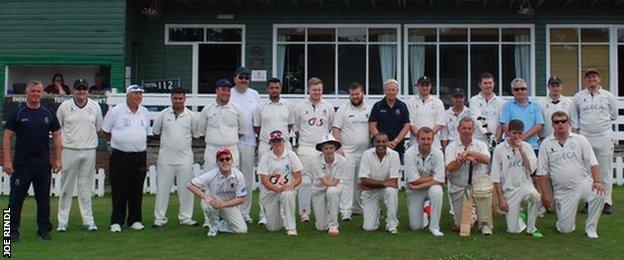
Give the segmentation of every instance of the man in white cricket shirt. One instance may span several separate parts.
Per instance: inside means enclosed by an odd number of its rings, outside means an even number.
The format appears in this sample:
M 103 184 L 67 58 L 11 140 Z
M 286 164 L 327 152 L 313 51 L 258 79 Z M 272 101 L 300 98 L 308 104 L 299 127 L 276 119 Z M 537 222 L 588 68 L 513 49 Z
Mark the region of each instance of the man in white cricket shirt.
M 612 196 L 613 169 L 612 162 L 614 155 L 614 143 L 612 125 L 614 121 L 618 118 L 618 110 L 615 96 L 608 91 L 602 88 L 600 75 L 597 70 L 590 69 L 585 74 L 586 89 L 579 92 L 574 96 L 572 108 L 570 111 L 570 119 L 573 131 L 586 137 L 589 141 L 599 162 L 601 174 L 602 182 L 605 188 L 605 204 L 602 212 L 610 215 L 612 211 L 611 207 L 613 203 Z
M 201 206 L 208 218 L 208 237 L 215 237 L 219 232 L 236 233 L 247 233 L 247 225 L 238 207 L 237 206 L 242 204 L 248 191 L 246 187 L 243 174 L 238 170 L 232 167 L 233 158 L 232 153 L 228 148 L 220 148 L 216 153 L 215 157 L 218 164 L 218 167 L 190 180 L 186 186 L 188 190 L 202 199 Z
M 411 229 L 416 230 L 424 228 L 423 209 L 426 199 L 430 200 L 431 212 L 431 219 L 429 229 L 430 233 L 435 236 L 443 236 L 439 226 L 442 209 L 443 199 L 443 190 L 442 186 L 445 181 L 445 168 L 444 155 L 440 149 L 432 149 L 432 145 L 434 141 L 434 130 L 426 126 L 420 128 L 415 136 L 417 140 L 418 144 L 409 148 L 404 155 L 406 179 L 409 185 L 406 191 L 408 206 L 408 212 Z
M 364 218 L 363 223 L 363 229 L 366 231 L 375 231 L 379 226 L 381 210 L 379 203 L 382 200 L 386 207 L 386 230 L 392 234 L 397 234 L 399 221 L 397 217 L 398 205 L 398 179 L 401 178 L 400 167 L 400 158 L 397 152 L 388 147 L 388 137 L 384 132 L 379 132 L 373 137 L 374 147 L 367 150 L 363 153 L 359 173 L 360 182 L 362 209 Z
M 561 94 L 563 90 L 564 86 L 563 82 L 561 78 L 557 76 L 549 77 L 548 84 L 548 95 L 539 101 L 539 105 L 541 106 L 544 120 L 544 125 L 542 130 L 539 135 L 541 140 L 542 139 L 549 136 L 553 134 L 553 127 L 549 119 L 552 114 L 557 111 L 565 111 L 569 113 L 572 107 L 572 99 Z
M 500 97 L 497 96 L 493 91 L 495 86 L 494 77 L 491 73 L 485 72 L 479 76 L 479 81 L 480 93 L 470 98 L 470 108 L 475 116 L 485 118 L 487 133 L 493 134 L 495 142 L 496 141 L 500 140 L 502 133 L 502 128 L 499 121 L 505 101 Z M 489 144 L 490 141 L 486 134 L 479 136 L 478 140 Z M 477 132 L 478 136 L 479 132 Z
M 295 106 L 295 121 L 294 128 L 297 133 L 299 148 L 298 146 L 297 153 L 303 164 L 304 168 L 302 184 L 298 191 L 299 213 L 302 222 L 309 221 L 310 208 L 311 202 L 311 187 L 312 179 L 310 162 L 321 153 L 315 150 L 315 146 L 318 142 L 322 141 L 325 134 L 330 132 L 335 114 L 334 106 L 327 101 L 322 100 L 323 87 L 323 83 L 321 79 L 314 77 L 308 81 L 308 98 Z
M 328 231 L 329 236 L 335 236 L 339 234 L 338 225 L 338 215 L 340 196 L 343 189 L 343 182 L 346 163 L 346 159 L 341 155 L 335 152 L 341 147 L 341 143 L 328 133 L 321 142 L 316 145 L 316 149 L 322 153 L 312 161 L 313 182 L 312 186 L 313 206 L 315 217 L 315 226 L 317 230 L 324 231 Z
M 368 122 L 371 111 L 371 106 L 364 102 L 364 88 L 360 83 L 354 82 L 349 87 L 349 102 L 340 107 L 336 113 L 332 128 L 332 134 L 342 145 L 341 151 L 346 159 L 345 171 L 342 183 L 343 188 L 340 197 L 340 207 L 341 219 L 345 221 L 351 220 L 351 213 L 361 213 L 361 205 L 359 188 L 357 188 L 359 167 L 363 152 L 370 147 L 370 132 L 368 126 Z
M 87 97 L 89 86 L 85 79 L 79 79 L 73 85 L 73 99 L 62 102 L 57 111 L 57 116 L 61 129 L 63 145 L 62 158 L 63 171 L 61 177 L 61 187 L 58 208 L 58 224 L 57 231 L 63 232 L 67 230 L 74 188 L 78 184 L 78 201 L 83 223 L 87 230 L 92 231 L 97 230 L 92 211 L 92 200 L 96 167 L 96 149 L 98 145 L 98 137 L 97 133 L 101 128 L 103 121 L 102 110 L 97 102 Z
M 499 208 L 506 213 L 507 232 L 512 233 L 521 233 L 526 227 L 527 233 L 537 238 L 542 237 L 542 234 L 536 228 L 536 221 L 541 203 L 541 196 L 534 186 L 531 177 L 537 166 L 537 158 L 531 145 L 527 142 L 522 141 L 521 137 L 524 131 L 524 125 L 522 121 L 518 120 L 513 120 L 509 122 L 509 131 L 510 135 L 507 140 L 496 147 L 493 154 L 491 175 L 498 197 Z M 521 206 L 525 201 L 528 205 L 527 224 L 520 217 Z
M 476 116 L 474 115 L 472 110 L 465 106 L 465 94 L 463 90 L 457 87 L 451 94 L 452 106 L 446 110 L 446 122 L 444 127 L 440 131 L 440 137 L 442 144 L 443 149 L 450 143 L 456 140 L 459 140 L 459 133 L 457 127 L 461 118 L 468 117 L 472 118 L 475 124 L 477 124 Z M 478 125 L 472 138 L 478 138 L 482 135 L 479 135 L 479 128 Z
M 158 228 L 163 227 L 168 221 L 166 214 L 168 206 L 171 188 L 175 180 L 177 184 L 177 193 L 179 201 L 179 211 L 178 218 L 180 224 L 188 226 L 194 226 L 198 223 L 192 219 L 193 213 L 193 194 L 182 185 L 189 182 L 193 177 L 193 160 L 192 137 L 199 137 L 200 134 L 196 126 L 197 120 L 195 113 L 185 107 L 185 89 L 177 87 L 173 89 L 171 93 L 171 98 L 172 106 L 163 110 L 157 116 L 152 127 L 153 135 L 160 135 L 160 147 L 158 157 L 156 182 L 157 184 L 157 192 L 155 202 L 153 227 Z
M 589 204 L 585 228 L 586 235 L 590 238 L 598 238 L 597 229 L 598 223 L 605 200 L 605 189 L 601 181 L 600 166 L 589 142 L 584 136 L 570 132 L 569 118 L 565 111 L 557 111 L 551 117 L 551 121 L 554 128 L 554 135 L 548 137 L 542 141 L 539 152 L 537 173 L 542 190 L 547 190 L 547 176 L 549 176 L 553 186 L 554 200 L 557 211 L 557 220 L 556 227 L 559 232 L 570 233 L 575 230 L 575 221 L 578 204 L 582 199 Z M 553 199 L 549 193 L 543 193 L 545 204 L 550 206 Z
M 437 149 L 441 149 L 441 144 L 440 137 L 438 133 L 446 124 L 446 114 L 444 109 L 444 105 L 441 100 L 430 95 L 431 87 L 433 82 L 428 76 L 423 76 L 418 79 L 417 84 L 418 95 L 407 101 L 409 111 L 411 124 L 410 128 L 411 132 L 411 144 L 413 147 L 417 143 L 415 137 L 418 129 L 425 126 L 433 129 L 435 138 L 432 146 Z

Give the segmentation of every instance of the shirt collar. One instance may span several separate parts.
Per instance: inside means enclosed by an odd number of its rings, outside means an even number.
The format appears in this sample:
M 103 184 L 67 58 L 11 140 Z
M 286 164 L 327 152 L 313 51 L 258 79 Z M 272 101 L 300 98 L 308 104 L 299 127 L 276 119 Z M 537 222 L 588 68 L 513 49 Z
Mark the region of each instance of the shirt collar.
M 178 117 L 182 117 L 188 115 L 189 113 L 188 107 L 187 109 L 186 106 L 181 114 L 178 114 Z M 170 114 L 175 116 L 175 109 L 174 111 L 173 107 L 170 107 Z

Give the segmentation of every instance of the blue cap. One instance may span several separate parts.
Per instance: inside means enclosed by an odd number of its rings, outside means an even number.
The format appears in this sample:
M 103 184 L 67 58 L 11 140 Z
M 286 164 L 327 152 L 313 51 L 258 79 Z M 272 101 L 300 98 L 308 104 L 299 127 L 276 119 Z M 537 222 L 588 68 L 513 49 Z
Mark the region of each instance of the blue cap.
M 237 76 L 243 74 L 245 74 L 249 75 L 251 73 L 250 70 L 244 67 L 240 67 L 236 69 L 235 74 Z
M 226 87 L 230 88 L 233 87 L 232 83 L 228 80 L 224 78 L 225 79 L 221 79 L 217 81 L 216 85 L 217 89 L 219 87 Z

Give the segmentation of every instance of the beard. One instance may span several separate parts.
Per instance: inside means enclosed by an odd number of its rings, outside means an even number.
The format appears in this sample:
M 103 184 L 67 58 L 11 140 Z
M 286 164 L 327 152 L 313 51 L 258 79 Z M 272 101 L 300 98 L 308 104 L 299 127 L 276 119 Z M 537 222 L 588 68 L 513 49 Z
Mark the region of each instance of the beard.
M 358 99 L 360 100 L 350 100 L 350 102 L 353 106 L 357 107 L 361 105 L 363 103 L 363 99 Z

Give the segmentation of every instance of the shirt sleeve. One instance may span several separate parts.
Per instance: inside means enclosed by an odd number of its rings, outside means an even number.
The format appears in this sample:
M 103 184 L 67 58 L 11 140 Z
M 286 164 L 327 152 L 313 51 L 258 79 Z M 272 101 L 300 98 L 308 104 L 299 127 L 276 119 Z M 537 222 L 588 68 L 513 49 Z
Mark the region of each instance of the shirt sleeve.
M 571 106 L 570 107 L 569 112 L 569 116 L 570 124 L 573 129 L 575 129 L 579 128 L 579 105 L 578 101 L 580 98 L 579 93 L 573 97 Z
M 195 177 L 189 181 L 192 183 L 192 184 L 200 188 L 205 190 L 208 186 L 209 184 L 208 182 L 210 178 L 210 171 L 204 173 L 199 176 Z
M 535 172 L 537 169 L 537 157 L 533 151 L 532 145 L 526 142 L 524 142 L 524 150 L 526 154 L 528 161 L 529 159 L 530 171 L 531 173 Z
M 394 152 L 390 153 L 392 157 L 389 159 L 392 159 L 392 164 L 391 162 L 389 176 L 391 179 L 394 178 L 399 178 L 399 180 L 402 176 L 400 170 L 400 166 L 401 166 L 399 154 L 397 152 Z
M 597 158 L 589 142 L 586 138 L 582 137 L 581 147 L 582 151 L 582 156 L 584 164 L 585 164 L 588 168 L 599 164 L 598 163 Z
M 496 147 L 493 153 L 492 163 L 491 170 L 491 180 L 496 183 L 500 183 L 500 176 L 502 160 L 500 159 L 501 155 L 500 155 L 502 151 L 501 150 L 504 144 L 500 144 L 502 145 Z
M 305 170 L 301 161 L 297 155 L 293 152 L 288 153 L 292 156 L 290 156 L 289 155 L 292 172 L 297 172 Z
M 444 156 L 441 151 L 436 152 L 437 156 L 438 154 L 434 167 L 433 179 L 438 182 L 443 183 L 445 182 L 445 169 Z
M 327 124 L 328 126 L 328 130 L 331 131 L 331 127 L 333 124 L 333 123 L 335 116 L 335 109 L 333 105 L 329 103 L 327 103 L 328 105 L 328 116 L 327 114 L 328 120 Z
M 98 131 L 102 129 L 103 121 L 103 115 L 102 110 L 99 104 L 100 103 L 94 102 L 94 107 L 96 115 L 96 123 L 95 121 L 96 127 L 96 131 Z
M 203 135 L 198 126 L 200 116 L 199 115 L 199 114 L 192 111 L 189 111 L 189 113 L 191 117 L 191 128 L 192 134 L 194 138 L 198 138 Z
M 11 111 L 6 120 L 5 127 L 5 129 L 8 129 L 14 132 L 15 132 L 17 128 L 17 124 L 18 120 L 17 116 L 19 109 L 19 107 Z
M 238 133 L 241 135 L 245 134 L 246 132 L 246 127 L 247 121 L 245 120 L 246 116 L 243 110 L 240 106 L 235 106 L 237 111 L 238 111 L 238 125 L 239 129 Z
M 534 115 L 535 124 L 540 124 L 544 125 L 545 123 L 543 114 L 543 110 L 542 110 L 541 106 L 536 103 L 535 106 L 536 110 L 538 110 Z
M 362 157 L 362 161 L 361 159 L 358 175 L 358 178 L 369 178 L 370 174 L 370 163 L 367 157 L 368 156 L 368 152 L 365 152 Z
M 342 129 L 343 125 L 344 114 L 345 106 L 341 106 L 343 107 L 339 108 L 335 115 L 334 119 L 333 124 L 332 126 L 338 129 Z
M 59 131 L 61 128 L 58 118 L 55 113 L 50 113 L 51 115 L 52 121 L 50 127 L 50 131 L 53 132 Z
M 166 109 L 158 113 L 158 114 L 155 119 L 154 122 L 152 129 L 153 134 L 156 135 L 160 135 L 161 133 L 163 122 L 164 114 L 166 113 L 167 109 Z
M 548 153 L 546 147 L 548 143 L 546 142 L 542 142 L 540 146 L 538 158 L 538 161 L 536 175 L 540 176 L 544 176 L 548 174 L 549 169 L 548 164 L 549 166 L 549 160 Z
M 236 177 L 237 177 L 236 196 L 236 197 L 240 198 L 241 197 L 245 197 L 248 193 L 246 185 L 247 187 L 247 185 L 243 176 L 242 173 L 238 172 Z
M 610 95 L 609 98 L 609 105 L 610 119 L 613 120 L 617 120 L 619 115 L 618 114 L 617 101 L 614 95 Z
M 257 172 L 256 174 L 259 175 L 269 175 L 269 167 L 268 163 L 269 159 L 269 155 L 265 153 L 262 158 L 261 157 L 258 163 Z
M 455 141 L 446 146 L 445 151 L 445 167 L 453 161 L 456 160 L 457 156 L 456 152 L 455 151 L 455 146 L 454 142 L 458 141 L 459 140 L 455 140 Z
M 508 102 L 503 105 L 503 106 L 499 120 L 500 123 L 502 124 L 506 124 L 510 122 L 511 120 L 511 113 L 510 102 Z
M 59 121 L 59 125 L 62 127 L 64 126 L 65 112 L 66 102 L 63 102 L 58 108 L 56 112 L 56 115 Z
M 403 104 L 404 114 L 402 120 L 403 118 L 403 124 L 409 123 L 411 122 L 410 119 L 410 112 L 406 104 L 404 102 Z
M 412 182 L 420 178 L 416 165 L 415 150 L 415 146 L 414 148 L 410 148 L 405 152 L 404 157 L 404 165 L 405 177 L 407 181 L 408 182 Z
M 104 118 L 104 123 L 102 127 L 102 129 L 104 132 L 111 133 L 113 128 L 114 128 L 117 118 L 117 106 L 120 106 L 118 105 L 108 111 L 108 112 Z
M 253 123 L 253 127 L 261 127 L 261 112 L 264 107 L 264 105 L 259 105 L 257 109 L 254 111 L 252 119 Z
M 444 106 L 442 102 L 438 100 L 436 108 L 436 120 L 435 124 L 439 125 L 444 126 L 446 125 L 447 117 L 447 115 L 444 109 Z
M 296 121 L 295 118 L 295 111 L 293 107 L 288 103 L 286 103 L 286 107 L 288 108 L 289 113 L 288 124 L 290 125 L 294 125 Z

